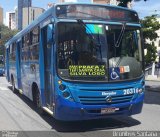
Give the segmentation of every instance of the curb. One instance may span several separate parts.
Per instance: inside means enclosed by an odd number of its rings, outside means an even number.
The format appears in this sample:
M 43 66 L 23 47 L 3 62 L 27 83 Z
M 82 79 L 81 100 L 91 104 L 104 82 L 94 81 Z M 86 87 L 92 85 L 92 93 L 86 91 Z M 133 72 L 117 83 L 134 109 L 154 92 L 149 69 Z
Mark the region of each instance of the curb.
M 160 88 L 151 88 L 150 86 L 146 86 L 146 88 L 145 89 L 150 92 L 160 92 Z

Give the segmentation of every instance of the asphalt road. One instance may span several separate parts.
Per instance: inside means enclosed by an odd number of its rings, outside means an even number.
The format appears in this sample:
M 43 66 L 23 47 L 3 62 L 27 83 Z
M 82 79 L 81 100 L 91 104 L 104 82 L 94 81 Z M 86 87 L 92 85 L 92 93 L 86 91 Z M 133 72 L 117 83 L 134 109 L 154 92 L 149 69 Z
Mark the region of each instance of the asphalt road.
M 46 132 L 48 136 L 59 137 L 107 137 L 112 135 L 112 132 L 105 132 L 108 131 L 130 131 L 134 130 L 143 131 L 160 131 L 160 92 L 154 92 L 146 91 L 145 99 L 142 113 L 131 117 L 118 117 L 114 119 L 109 119 L 111 118 L 100 120 L 94 120 L 74 122 L 59 122 L 55 120 L 55 119 L 48 115 L 43 116 L 38 114 L 35 110 L 34 106 L 30 100 L 24 96 L 19 94 L 14 94 L 10 89 L 10 83 L 9 85 L 4 77 L 0 77 L 0 131 L 39 131 L 37 132 L 21 132 L 26 136 L 34 136 L 32 134 L 40 134 L 37 136 L 46 136 Z

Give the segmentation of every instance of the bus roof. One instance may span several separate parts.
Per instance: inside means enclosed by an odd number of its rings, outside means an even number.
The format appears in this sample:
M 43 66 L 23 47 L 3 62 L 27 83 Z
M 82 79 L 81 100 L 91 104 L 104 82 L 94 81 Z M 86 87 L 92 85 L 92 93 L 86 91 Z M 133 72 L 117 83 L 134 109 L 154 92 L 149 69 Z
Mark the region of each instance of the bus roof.
M 56 7 L 60 5 L 62 6 L 65 5 L 93 5 L 97 6 L 112 7 L 118 9 L 122 9 L 128 11 L 137 12 L 131 9 L 126 8 L 118 6 L 116 6 L 105 4 L 95 4 L 91 3 L 93 4 L 87 3 L 62 3 L 64 4 L 60 3 L 61 4 L 57 3 L 47 10 L 36 19 L 30 24 L 25 28 L 19 32 L 5 44 L 5 45 L 7 49 L 11 43 L 17 41 L 19 39 L 25 34 L 33 28 L 39 24 L 43 21 L 48 17 L 51 16 L 55 16 L 55 13 L 53 12 L 55 8 Z

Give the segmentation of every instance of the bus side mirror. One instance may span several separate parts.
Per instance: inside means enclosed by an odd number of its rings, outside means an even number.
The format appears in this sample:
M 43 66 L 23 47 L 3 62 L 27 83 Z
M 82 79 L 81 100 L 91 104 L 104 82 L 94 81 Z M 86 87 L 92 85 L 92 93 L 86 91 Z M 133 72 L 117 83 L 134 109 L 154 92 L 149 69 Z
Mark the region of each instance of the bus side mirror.
M 47 27 L 47 43 L 52 43 L 54 41 L 53 38 L 53 28 L 54 30 L 53 24 L 49 24 Z

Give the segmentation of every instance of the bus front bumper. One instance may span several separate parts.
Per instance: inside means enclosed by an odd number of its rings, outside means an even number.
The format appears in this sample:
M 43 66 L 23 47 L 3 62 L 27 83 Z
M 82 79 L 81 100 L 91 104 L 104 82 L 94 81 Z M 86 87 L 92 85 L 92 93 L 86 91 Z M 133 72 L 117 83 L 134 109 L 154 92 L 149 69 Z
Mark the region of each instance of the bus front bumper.
M 59 96 L 57 100 L 55 114 L 55 118 L 59 120 L 68 121 L 84 120 L 95 119 L 99 119 L 111 117 L 120 116 L 129 116 L 140 113 L 142 109 L 144 96 L 144 92 L 143 94 L 139 95 L 139 97 L 135 100 L 131 102 L 127 103 L 116 104 L 111 106 L 109 105 L 83 105 L 79 103 L 73 102 L 66 100 L 63 98 Z M 102 114 L 101 110 L 105 108 L 117 108 L 119 109 L 112 113 L 105 113 Z

